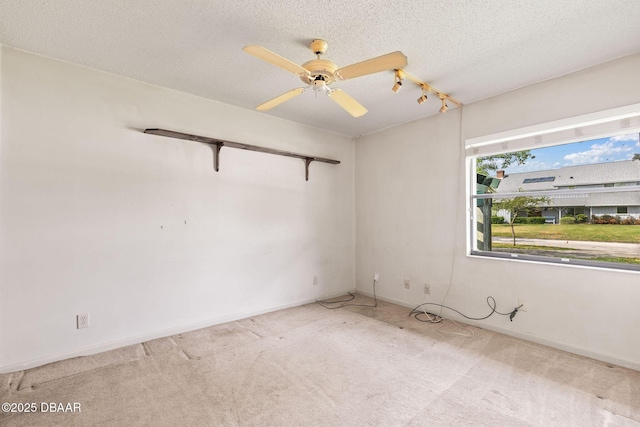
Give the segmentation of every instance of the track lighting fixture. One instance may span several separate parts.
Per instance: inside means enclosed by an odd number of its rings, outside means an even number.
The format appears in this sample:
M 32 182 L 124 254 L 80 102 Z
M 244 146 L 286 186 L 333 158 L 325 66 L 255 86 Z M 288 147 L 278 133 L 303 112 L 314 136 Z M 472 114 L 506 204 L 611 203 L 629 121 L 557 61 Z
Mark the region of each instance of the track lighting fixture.
M 423 85 L 422 90 L 422 95 L 417 100 L 418 104 L 422 105 L 427 99 L 427 91 L 425 87 Z
M 405 79 L 417 85 L 422 90 L 422 94 L 417 100 L 418 104 L 420 105 L 424 104 L 427 100 L 429 92 L 440 98 L 442 104 L 440 109 L 440 113 L 444 113 L 448 110 L 449 106 L 446 102 L 451 102 L 459 107 L 463 105 L 451 96 L 438 90 L 429 84 L 421 80 L 402 69 L 395 69 L 395 84 L 392 90 L 396 93 L 402 85 L 402 80 Z
M 395 94 L 396 93 L 401 89 L 402 85 L 403 73 L 399 70 L 395 70 L 395 82 L 393 88 L 392 86 L 392 90 Z

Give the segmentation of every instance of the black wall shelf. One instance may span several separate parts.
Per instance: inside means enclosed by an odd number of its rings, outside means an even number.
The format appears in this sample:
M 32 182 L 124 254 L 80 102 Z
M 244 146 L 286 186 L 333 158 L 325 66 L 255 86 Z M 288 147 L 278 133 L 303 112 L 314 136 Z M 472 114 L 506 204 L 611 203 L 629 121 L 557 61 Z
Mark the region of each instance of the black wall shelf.
M 192 141 L 211 145 L 216 147 L 214 151 L 214 168 L 216 172 L 219 171 L 220 151 L 222 147 L 226 147 L 247 150 L 301 159 L 305 161 L 305 177 L 308 182 L 309 176 L 309 166 L 312 161 L 315 161 L 332 164 L 339 164 L 341 161 L 314 156 L 295 153 L 287 151 L 274 149 L 213 138 L 200 136 L 156 128 L 145 129 L 144 133 Z

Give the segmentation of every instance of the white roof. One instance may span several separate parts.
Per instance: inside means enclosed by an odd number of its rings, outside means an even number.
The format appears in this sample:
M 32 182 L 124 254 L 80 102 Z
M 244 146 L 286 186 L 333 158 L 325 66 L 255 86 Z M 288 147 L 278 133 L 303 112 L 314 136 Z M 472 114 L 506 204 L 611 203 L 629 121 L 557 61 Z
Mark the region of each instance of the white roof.
M 522 191 L 531 191 L 567 189 L 576 186 L 576 195 L 566 195 L 554 197 L 550 194 L 552 201 L 549 205 L 558 206 L 636 206 L 640 205 L 640 161 L 624 161 L 565 167 L 557 169 L 509 174 L 502 179 L 496 189 L 496 193 L 508 193 Z M 589 194 L 588 189 L 581 186 L 603 186 L 603 184 L 615 184 L 617 183 L 633 183 L 638 186 L 638 192 L 612 193 L 603 193 Z
M 516 192 L 521 189 L 525 191 L 548 190 L 556 190 L 560 187 L 611 184 L 626 182 L 635 182 L 640 183 L 640 161 L 623 161 L 576 166 L 569 166 L 557 169 L 510 174 L 505 176 L 501 181 L 497 189 L 497 193 Z M 549 177 L 549 180 L 537 181 L 536 179 L 544 179 Z M 525 182 L 533 179 L 534 182 Z

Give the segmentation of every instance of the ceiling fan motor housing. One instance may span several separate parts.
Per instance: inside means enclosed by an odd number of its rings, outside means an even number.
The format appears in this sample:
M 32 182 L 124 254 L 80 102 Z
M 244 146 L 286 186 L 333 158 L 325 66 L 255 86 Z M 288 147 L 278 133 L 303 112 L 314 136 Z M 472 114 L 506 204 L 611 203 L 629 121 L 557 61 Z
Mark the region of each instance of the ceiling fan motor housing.
M 307 62 L 302 65 L 302 67 L 309 71 L 310 75 L 302 75 L 301 80 L 307 84 L 313 84 L 313 82 L 317 80 L 317 77 L 321 76 L 327 85 L 333 83 L 335 80 L 334 72 L 337 70 L 337 66 L 332 61 L 320 59 L 316 59 Z

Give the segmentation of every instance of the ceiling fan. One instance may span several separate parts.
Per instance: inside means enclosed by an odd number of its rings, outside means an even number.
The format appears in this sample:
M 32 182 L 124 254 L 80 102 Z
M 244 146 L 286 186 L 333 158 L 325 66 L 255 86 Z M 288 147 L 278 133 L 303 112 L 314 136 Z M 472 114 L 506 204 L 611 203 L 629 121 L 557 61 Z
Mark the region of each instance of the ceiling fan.
M 307 86 L 291 90 L 255 107 L 260 111 L 266 111 L 301 94 L 311 86 L 315 92 L 324 92 L 336 103 L 354 117 L 359 117 L 367 113 L 367 109 L 345 92 L 338 88 L 334 89 L 328 87 L 337 80 L 345 80 L 384 71 L 402 68 L 407 65 L 407 58 L 402 52 L 398 51 L 353 64 L 339 69 L 333 62 L 321 58 L 329 46 L 325 40 L 316 39 L 311 42 L 310 48 L 317 57 L 301 65 L 296 64 L 258 45 L 252 45 L 244 47 L 244 51 L 265 61 L 298 75 Z

